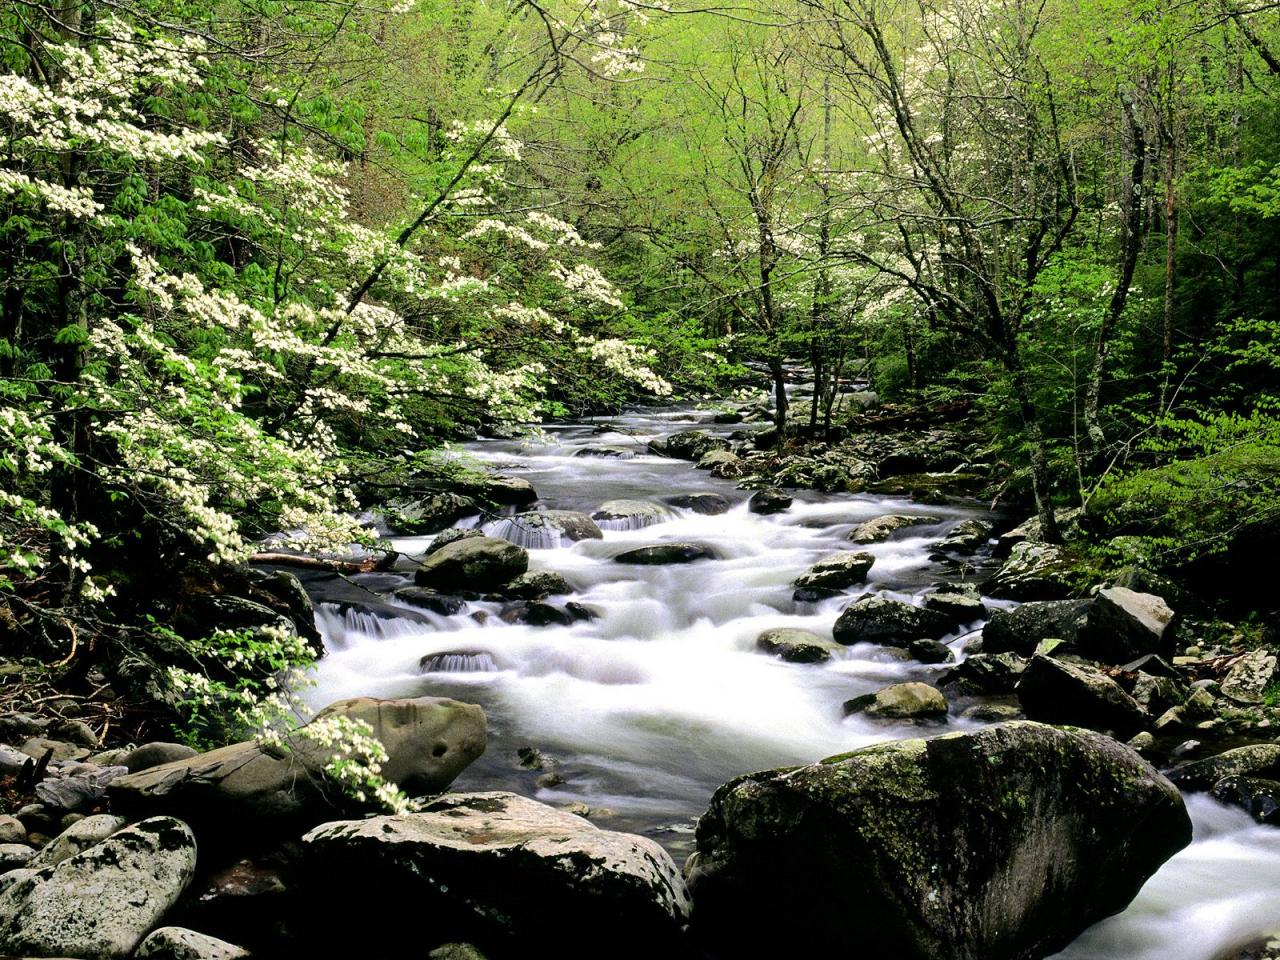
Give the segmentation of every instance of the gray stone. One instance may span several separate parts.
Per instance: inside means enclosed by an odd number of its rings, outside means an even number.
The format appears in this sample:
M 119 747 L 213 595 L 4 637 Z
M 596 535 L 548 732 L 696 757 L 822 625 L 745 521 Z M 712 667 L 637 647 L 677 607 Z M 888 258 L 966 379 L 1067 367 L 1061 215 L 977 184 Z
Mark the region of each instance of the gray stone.
M 703 544 L 680 542 L 667 542 L 628 550 L 614 557 L 615 562 L 626 564 L 651 565 L 683 564 L 708 559 L 717 559 L 715 552 L 709 547 Z
M 427 587 L 412 586 L 397 589 L 394 595 L 397 599 L 414 607 L 427 610 L 441 616 L 451 616 L 464 612 L 467 608 L 467 603 L 460 597 L 444 594 Z
M 452 492 L 434 492 L 409 500 L 398 501 L 387 505 L 383 512 L 385 522 L 396 533 L 408 535 L 418 535 L 434 533 L 449 527 L 461 519 L 479 513 L 477 506 L 471 499 Z
M 28 754 L 7 745 L 0 745 L 0 775 L 9 776 L 17 775 L 32 758 Z
M 485 536 L 484 532 L 477 528 L 462 528 L 452 527 L 441 531 L 435 535 L 424 551 L 423 556 L 429 556 L 451 543 L 463 540 L 476 538 Z
M 1038 517 L 1033 517 L 998 537 L 995 553 L 999 556 L 1008 556 L 1015 547 L 1023 543 L 1043 544 L 1042 525 Z M 1083 512 L 1078 508 L 1060 508 L 1055 511 L 1055 518 L 1061 531 L 1065 533 L 1075 529 Z
M 482 536 L 457 540 L 428 555 L 415 573 L 415 581 L 420 585 L 446 590 L 453 588 L 483 592 L 502 586 L 528 570 L 528 555 L 525 550 L 505 540 Z
M 923 682 L 906 682 L 885 687 L 873 694 L 851 700 L 845 703 L 845 714 L 863 713 L 876 718 L 900 720 L 924 720 L 945 718 L 948 711 L 947 698 L 936 688 Z
M 818 561 L 803 575 L 799 577 L 793 582 L 793 586 L 800 590 L 818 589 L 823 590 L 838 590 L 864 582 L 868 573 L 875 561 L 874 555 L 866 552 L 845 551 L 829 555 Z
M 691 430 L 676 433 L 667 437 L 664 441 L 650 445 L 659 453 L 671 457 L 697 462 L 712 450 L 727 450 L 730 445 L 728 440 L 710 435 L 701 431 Z
M 1228 670 L 1221 683 L 1220 690 L 1223 696 L 1240 703 L 1255 704 L 1263 702 L 1265 691 L 1278 677 L 1276 654 L 1266 649 L 1258 649 L 1242 655 Z
M 897 530 L 913 526 L 935 524 L 939 522 L 938 518 L 928 516 L 895 514 L 878 517 L 860 524 L 849 534 L 848 539 L 856 543 L 867 544 L 885 541 Z
M 0 892 L 0 950 L 22 955 L 110 958 L 130 956 L 144 936 L 175 903 L 195 872 L 196 840 L 185 823 L 168 817 L 155 817 L 118 832 L 106 840 L 54 866 L 14 872 L 21 875 Z
M 767 487 L 757 491 L 748 502 L 748 510 L 753 513 L 763 515 L 775 514 L 787 510 L 793 503 L 792 496 L 777 488 Z
M 1071 571 L 1060 548 L 1051 544 L 1024 542 L 1014 547 L 1004 565 L 984 585 L 984 592 L 993 597 L 1026 601 L 1065 599 L 1072 593 Z
M 105 814 L 98 814 L 78 821 L 67 828 L 43 848 L 38 855 L 29 865 L 32 869 L 53 866 L 90 848 L 106 839 L 126 826 L 127 821 L 122 817 Z
M 828 661 L 834 652 L 841 648 L 835 643 L 809 631 L 791 628 L 779 628 L 761 632 L 756 641 L 756 647 L 763 652 L 774 655 L 787 662 L 800 663 L 815 663 Z
M 28 756 L 38 761 L 48 752 L 52 752 L 51 761 L 77 760 L 82 761 L 88 757 L 90 753 L 88 749 L 63 741 L 59 741 L 41 737 L 33 737 L 23 743 L 21 751 Z
M 856 600 L 842 611 L 833 628 L 834 640 L 845 645 L 866 642 L 889 646 L 905 647 L 914 640 L 921 638 L 938 639 L 952 628 L 948 618 L 936 612 L 901 601 L 876 595 L 867 595 Z
M 539 571 L 524 573 L 502 589 L 502 593 L 507 596 L 531 600 L 544 598 L 550 595 L 560 595 L 573 592 L 571 586 L 561 574 L 550 571 Z
M 987 544 L 991 536 L 992 527 L 990 523 L 974 519 L 966 519 L 949 529 L 946 537 L 936 545 L 936 549 L 945 552 L 965 554 L 973 554 Z
M 322 770 L 332 757 L 332 749 L 307 740 L 306 727 L 292 736 L 288 752 L 248 741 L 122 777 L 113 782 L 109 791 L 114 809 L 128 813 L 179 812 L 201 829 L 227 827 L 240 818 L 249 818 L 243 826 L 277 831 L 281 820 L 311 825 L 336 812 L 359 806 L 330 783 Z M 338 716 L 367 723 L 389 755 L 381 770 L 384 778 L 412 794 L 431 794 L 443 790 L 485 749 L 486 727 L 483 711 L 477 706 L 442 698 L 425 697 L 416 699 L 384 700 L 357 698 L 337 702 L 319 713 L 316 720 Z
M 571 930 L 584 944 L 625 932 L 628 953 L 673 946 L 687 917 L 690 905 L 680 873 L 664 850 L 648 838 L 601 830 L 582 818 L 507 792 L 449 794 L 431 801 L 419 813 L 324 824 L 302 838 L 317 871 L 356 879 L 362 893 L 376 903 L 387 894 L 414 902 L 418 908 L 400 922 L 417 930 L 420 916 L 459 916 L 516 938 L 545 935 L 547 930 Z M 336 895 L 346 903 L 346 883 Z
M 1209 791 L 1218 781 L 1228 777 L 1243 777 L 1255 779 L 1280 780 L 1280 743 L 1250 745 L 1229 750 L 1208 758 L 1190 761 L 1174 767 L 1168 772 L 1169 779 L 1181 789 L 1196 792 Z
M 15 817 L 8 815 L 0 815 L 0 844 L 22 843 L 26 839 L 27 831 L 22 822 Z
M 1017 721 L 968 733 L 876 745 L 803 767 L 749 774 L 719 788 L 697 827 L 697 851 L 685 868 L 696 908 L 694 930 L 723 956 L 794 956 L 798 935 L 828 955 L 903 960 L 1038 960 L 1061 949 L 1090 925 L 1123 909 L 1162 863 L 1191 841 L 1191 824 L 1179 794 L 1151 765 L 1110 737 Z
M 603 533 L 597 523 L 585 513 L 565 510 L 549 510 L 523 513 L 486 525 L 485 530 L 496 536 L 504 538 L 520 545 L 539 548 L 557 546 L 562 541 L 575 542 L 588 539 L 603 539 Z
M 913 658 L 921 663 L 936 664 L 949 662 L 955 659 L 954 652 L 945 644 L 936 640 L 922 638 L 912 641 L 908 646 L 908 651 Z
M 28 845 L 21 843 L 6 842 L 0 844 L 0 874 L 5 874 L 16 869 L 24 867 L 36 855 L 37 851 Z
M 984 653 L 1012 652 L 1029 657 L 1043 640 L 1054 638 L 1075 644 L 1086 623 L 1090 606 L 1089 600 L 1064 600 L 1060 601 L 1031 601 L 1009 610 L 1002 609 L 994 611 L 983 629 Z
M 160 960 L 239 960 L 250 957 L 249 951 L 230 943 L 183 927 L 169 926 L 156 929 L 143 940 L 134 956 L 141 958 L 156 958 Z
M 1041 655 L 1033 657 L 1019 680 L 1016 690 L 1020 704 L 1029 719 L 1048 723 L 1073 725 L 1101 731 L 1113 732 L 1124 740 L 1144 727 L 1151 719 L 1147 711 L 1112 679 L 1099 671 L 1082 665 L 1074 665 Z
M 985 618 L 988 613 L 987 608 L 979 597 L 968 591 L 953 588 L 949 585 L 930 592 L 923 599 L 923 606 L 948 618 L 954 626 L 970 623 Z
M 674 507 L 690 510 L 697 514 L 704 515 L 720 515 L 728 512 L 731 507 L 729 500 L 720 494 L 712 493 L 696 493 L 667 497 L 664 502 Z
M 105 795 L 110 783 L 129 772 L 126 766 L 99 767 L 89 764 L 76 764 L 74 768 L 58 771 L 58 775 L 48 777 L 35 785 L 34 791 L 37 798 L 48 806 L 64 810 L 78 810 L 93 803 Z
M 1165 636 L 1174 613 L 1160 597 L 1150 594 L 1142 594 L 1123 587 L 1111 587 L 1100 591 L 1093 600 L 1089 610 L 1087 627 L 1080 635 L 1080 645 L 1089 656 L 1109 663 L 1122 664 L 1144 655 L 1161 652 L 1166 647 Z

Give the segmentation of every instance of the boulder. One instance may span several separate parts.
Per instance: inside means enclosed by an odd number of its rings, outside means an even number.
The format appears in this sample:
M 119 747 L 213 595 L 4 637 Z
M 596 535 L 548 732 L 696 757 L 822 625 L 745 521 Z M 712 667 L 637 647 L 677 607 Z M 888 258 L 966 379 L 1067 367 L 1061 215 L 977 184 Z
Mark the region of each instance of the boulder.
M 684 564 L 707 559 L 717 559 L 715 552 L 709 547 L 703 544 L 680 542 L 668 542 L 628 550 L 614 557 L 615 562 L 626 564 L 651 565 Z
M 538 571 L 524 573 L 502 589 L 504 595 L 521 599 L 536 600 L 552 595 L 559 595 L 571 593 L 573 589 L 563 576 L 558 573 L 550 571 Z
M 776 656 L 785 661 L 796 663 L 816 663 L 828 661 L 834 652 L 839 649 L 839 645 L 807 630 L 788 628 L 779 628 L 761 632 L 756 641 L 756 648 L 761 651 Z
M 394 533 L 414 536 L 434 533 L 450 527 L 462 518 L 479 514 L 479 509 L 473 500 L 453 492 L 432 492 L 410 500 L 398 501 L 387 505 L 382 512 L 384 521 Z
M 155 958 L 159 960 L 241 960 L 250 956 L 248 951 L 231 943 L 182 927 L 169 926 L 156 929 L 143 940 L 134 956 L 140 958 Z
M 504 506 L 522 506 L 532 503 L 539 498 L 530 482 L 525 479 L 493 475 L 480 477 L 464 481 L 457 484 L 459 491 L 466 495 Z
M 24 843 L 14 843 L 6 842 L 0 844 L 0 875 L 25 867 L 36 854 L 36 850 Z M 3 888 L 0 884 L 0 893 Z
M 1029 719 L 1049 723 L 1074 725 L 1096 730 L 1113 732 L 1124 740 L 1131 737 L 1145 726 L 1151 719 L 1147 711 L 1112 679 L 1099 671 L 1086 666 L 1069 664 L 1043 655 L 1036 655 L 1031 660 L 1017 684 L 1016 691 L 1020 705 Z
M 70 826 L 47 844 L 29 864 L 31 868 L 38 868 L 54 866 L 96 845 L 125 827 L 127 822 L 123 817 L 104 814 L 98 814 L 80 820 Z
M 846 551 L 829 555 L 818 561 L 805 574 L 793 581 L 793 586 L 799 590 L 838 590 L 864 582 L 868 573 L 875 561 L 874 555 L 866 552 L 852 552 Z
M 1062 600 L 1058 601 L 1030 601 L 1010 610 L 996 610 L 983 629 L 984 653 L 1012 652 L 1029 657 L 1043 640 L 1054 638 L 1075 644 L 1085 626 L 1090 608 L 1090 600 Z
M 0 815 L 0 844 L 24 843 L 27 837 L 27 831 L 22 822 L 12 815 Z
M 954 660 L 954 654 L 946 644 L 936 640 L 922 638 L 912 641 L 908 646 L 908 651 L 912 658 L 922 663 L 933 664 L 944 663 Z
M 1089 607 L 1087 627 L 1080 635 L 1079 641 L 1083 651 L 1093 658 L 1115 664 L 1122 664 L 1144 655 L 1163 651 L 1166 646 L 1165 637 L 1174 613 L 1161 598 L 1155 595 L 1138 593 L 1123 587 L 1111 587 L 1099 591 Z
M 1213 797 L 1223 803 L 1242 809 L 1258 823 L 1280 826 L 1280 781 L 1231 776 L 1218 781 L 1210 792 Z
M 687 918 L 689 903 L 682 877 L 666 852 L 649 838 L 601 830 L 583 818 L 507 792 L 449 794 L 431 801 L 418 813 L 324 824 L 303 837 L 316 876 L 358 878 L 358 883 L 329 886 L 337 910 L 379 917 L 377 936 L 394 937 L 397 932 L 411 942 L 422 942 L 422 917 L 430 917 L 435 940 L 472 940 L 471 933 L 510 937 L 515 944 L 535 943 L 550 931 L 570 931 L 578 944 L 611 942 L 625 935 L 624 954 L 640 955 L 673 947 Z M 413 902 L 413 911 L 385 911 L 387 902 Z M 376 913 L 363 914 L 365 903 Z
M 399 588 L 394 594 L 397 599 L 416 608 L 423 609 L 441 616 L 451 616 L 464 612 L 467 608 L 467 602 L 460 597 L 442 593 L 430 588 L 418 586 Z
M 311 825 L 357 804 L 330 783 L 323 769 L 332 758 L 332 748 L 323 745 L 323 733 L 311 740 L 305 726 L 291 737 L 288 750 L 250 740 L 116 779 L 109 789 L 113 809 L 132 815 L 161 811 L 179 813 L 201 829 L 248 828 L 279 832 L 281 822 Z M 380 771 L 385 779 L 415 796 L 443 791 L 485 748 L 486 720 L 480 707 L 443 698 L 425 697 L 415 699 L 383 700 L 356 698 L 337 702 L 319 713 L 312 724 L 338 717 L 366 722 L 389 754 Z
M 1227 671 L 1220 685 L 1219 691 L 1225 697 L 1243 704 L 1258 704 L 1264 701 L 1264 691 L 1276 681 L 1278 675 L 1276 654 L 1266 649 L 1258 649 L 1242 655 Z
M 1005 563 L 983 586 L 984 593 L 994 597 L 1026 601 L 1060 599 L 1067 598 L 1072 592 L 1071 572 L 1061 549 L 1051 544 L 1024 542 L 1014 547 Z
M 195 872 L 196 841 L 187 825 L 170 817 L 154 817 L 120 831 L 100 843 L 53 866 L 24 870 L 0 892 L 0 952 L 34 956 L 114 958 L 131 956 L 140 941 L 175 903 Z
M 1023 543 L 1043 544 L 1042 525 L 1038 517 L 1032 517 L 998 537 L 995 552 L 997 556 L 1009 556 L 1013 548 Z M 1060 508 L 1055 511 L 1055 518 L 1062 533 L 1067 534 L 1077 529 L 1083 511 L 1078 508 Z
M 676 508 L 687 509 L 701 515 L 720 515 L 728 512 L 731 507 L 729 500 L 720 494 L 712 493 L 697 493 L 680 495 L 664 498 L 664 502 Z
M 734 474 L 743 462 L 736 453 L 726 449 L 712 449 L 705 454 L 697 461 L 696 468 L 700 470 L 708 470 L 718 476 L 730 476 Z
M 1243 777 L 1253 779 L 1280 780 L 1280 743 L 1264 743 L 1235 748 L 1205 759 L 1189 761 L 1178 765 L 1168 771 L 1168 778 L 1181 789 L 1190 792 L 1204 792 L 1209 790 L 1219 781 L 1228 777 Z
M 61 762 L 55 771 L 52 764 L 47 777 L 35 785 L 34 791 L 37 798 L 47 806 L 65 811 L 74 811 L 91 805 L 105 794 L 111 782 L 130 771 L 124 766 L 103 767 L 87 763 Z
M 660 443 L 656 442 L 650 446 L 656 451 L 665 456 L 692 461 L 700 461 L 710 450 L 727 450 L 731 443 L 726 439 L 712 436 L 701 431 L 691 430 L 672 434 Z
M 987 544 L 991 537 L 992 526 L 989 522 L 973 519 L 961 521 L 948 530 L 946 537 L 936 545 L 936 550 L 946 553 L 971 554 L 976 552 Z
M 197 755 L 197 751 L 188 745 L 170 742 L 157 741 L 144 744 L 134 749 L 125 755 L 122 761 L 129 773 L 136 773 L 164 763 L 188 759 Z
M 434 537 L 424 551 L 423 556 L 429 556 L 451 543 L 461 540 L 482 537 L 486 534 L 478 528 L 462 528 L 452 527 L 441 531 Z
M 672 517 L 671 511 L 664 506 L 650 501 L 617 499 L 605 502 L 591 514 L 591 519 L 607 529 L 626 530 L 637 529 L 667 521 Z
M 1191 824 L 1178 791 L 1139 755 L 1103 735 L 1014 721 L 969 733 L 881 744 L 802 767 L 746 775 L 720 787 L 697 827 L 696 851 L 685 868 L 695 905 L 694 931 L 721 956 L 792 956 L 799 936 L 831 956 L 925 960 L 1038 960 L 1062 948 L 1091 924 L 1124 908 L 1161 864 L 1191 840 Z
M 948 711 L 947 698 L 936 688 L 923 682 L 908 682 L 891 685 L 876 692 L 845 702 L 844 709 L 846 714 L 864 713 L 873 717 L 888 719 L 924 720 L 945 718 Z
M 919 515 L 905 515 L 895 514 L 881 516 L 860 524 L 849 534 L 848 539 L 855 543 L 866 544 L 882 542 L 888 539 L 891 534 L 900 529 L 915 526 L 939 523 L 938 518 Z
M 38 762 L 42 759 L 45 754 L 49 753 L 52 761 L 82 761 L 88 757 L 90 751 L 83 747 L 63 741 L 55 740 L 43 737 L 32 737 L 24 742 L 21 746 L 20 751 Z
M 842 611 L 833 628 L 834 640 L 845 645 L 866 642 L 889 646 L 906 647 L 911 641 L 924 637 L 937 640 L 950 629 L 949 619 L 936 612 L 898 600 L 876 595 L 867 595 L 856 600 Z
M 944 584 L 923 597 L 923 606 L 948 618 L 953 627 L 983 619 L 988 615 L 987 607 L 982 601 L 977 588 L 971 585 Z
M 525 572 L 528 567 L 528 554 L 524 549 L 504 540 L 482 536 L 454 541 L 425 557 L 415 575 L 416 584 L 445 590 L 460 589 L 483 592 L 502 586 Z
M 777 488 L 767 487 L 757 491 L 750 499 L 748 503 L 748 510 L 753 513 L 763 515 L 769 515 L 782 512 L 790 508 L 793 502 L 792 496 Z

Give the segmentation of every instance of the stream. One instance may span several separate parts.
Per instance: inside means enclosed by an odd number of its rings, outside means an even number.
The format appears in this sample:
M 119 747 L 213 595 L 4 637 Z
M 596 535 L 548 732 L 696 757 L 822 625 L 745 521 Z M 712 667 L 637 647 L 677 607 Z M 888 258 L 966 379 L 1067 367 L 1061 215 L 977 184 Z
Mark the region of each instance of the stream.
M 483 705 L 489 722 L 489 749 L 454 783 L 454 790 L 511 790 L 554 805 L 585 803 L 598 826 L 653 836 L 680 862 L 692 851 L 694 824 L 718 785 L 752 770 L 812 761 L 874 742 L 929 734 L 930 728 L 843 716 L 843 701 L 903 680 L 933 681 L 947 667 L 899 659 L 898 652 L 866 643 L 847 647 L 826 664 L 789 664 L 757 652 L 754 639 L 765 629 L 796 626 L 829 637 L 836 615 L 854 596 L 879 590 L 903 600 L 918 598 L 938 581 L 982 580 L 983 571 L 932 561 L 930 548 L 959 520 L 987 515 L 980 505 L 922 506 L 901 498 L 799 491 L 790 510 L 765 517 L 747 511 L 748 490 L 647 450 L 648 441 L 691 428 L 726 435 L 739 427 L 713 425 L 708 411 L 666 406 L 588 422 L 550 426 L 539 440 L 484 440 L 464 446 L 463 455 L 493 470 L 532 482 L 542 508 L 592 512 L 613 498 L 659 502 L 694 493 L 718 493 L 732 503 L 727 513 L 709 516 L 670 506 L 658 524 L 601 521 L 605 539 L 562 543 L 552 534 L 491 520 L 483 528 L 529 548 L 530 569 L 560 572 L 574 588 L 571 598 L 596 612 L 599 618 L 565 627 L 503 623 L 499 603 L 472 602 L 466 612 L 448 617 L 407 609 L 402 621 L 320 603 L 317 617 L 328 648 L 307 698 L 316 706 L 347 697 L 446 696 Z M 1071 960 L 1213 960 L 1224 950 L 1280 925 L 1280 833 L 1202 796 L 1188 798 L 1196 839 L 1153 877 L 1127 911 L 1090 929 L 1059 956 Z M 865 584 L 819 604 L 793 601 L 791 581 L 827 554 L 851 548 L 846 536 L 857 523 L 889 513 L 927 514 L 938 522 L 900 530 L 886 542 L 861 547 L 877 557 Z M 664 540 L 691 541 L 711 546 L 720 559 L 684 565 L 643 567 L 612 562 L 623 550 Z M 944 638 L 958 658 L 982 626 L 977 621 Z M 521 747 L 533 747 L 552 760 L 541 770 L 521 768 L 516 757 Z M 960 700 L 942 731 L 977 728 Z M 384 591 L 410 581 L 409 573 L 368 577 L 369 588 Z M 431 540 L 426 537 L 395 540 L 397 550 L 417 555 Z M 486 611 L 483 624 L 469 614 Z

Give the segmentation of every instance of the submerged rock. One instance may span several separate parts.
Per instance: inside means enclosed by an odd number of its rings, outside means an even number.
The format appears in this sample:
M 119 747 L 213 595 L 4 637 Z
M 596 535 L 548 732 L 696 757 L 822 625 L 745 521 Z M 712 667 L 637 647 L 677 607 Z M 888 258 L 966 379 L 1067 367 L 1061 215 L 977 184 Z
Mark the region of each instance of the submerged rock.
M 712 493 L 696 493 L 667 497 L 663 501 L 671 506 L 683 509 L 688 509 L 700 515 L 720 515 L 728 512 L 731 507 L 729 500 L 720 494 Z
M 1089 925 L 1124 908 L 1159 866 L 1191 840 L 1191 825 L 1178 791 L 1138 754 L 1102 735 L 1015 721 L 971 733 L 877 745 L 810 765 L 743 776 L 718 789 L 697 828 L 697 851 L 685 867 L 695 904 L 694 931 L 720 955 L 793 956 L 798 935 L 834 956 L 923 960 L 1037 960 L 1065 946 Z
M 807 630 L 788 628 L 779 628 L 766 631 L 760 634 L 756 641 L 756 647 L 763 652 L 774 655 L 785 661 L 796 663 L 815 663 L 828 661 L 834 652 L 839 649 L 839 645 Z
M 856 543 L 865 544 L 877 543 L 887 540 L 891 534 L 900 529 L 914 526 L 938 523 L 938 518 L 926 516 L 893 514 L 883 516 L 861 523 L 849 534 L 848 539 Z
M 676 542 L 667 542 L 628 550 L 614 557 L 615 562 L 626 564 L 649 565 L 683 564 L 708 559 L 717 559 L 715 552 L 708 546 L 696 543 Z
M 374 931 L 360 930 L 360 937 L 421 942 L 423 916 L 432 917 L 432 937 L 470 939 L 471 932 L 510 937 L 520 944 L 536 942 L 550 931 L 571 931 L 579 943 L 606 943 L 625 937 L 618 949 L 628 955 L 671 947 L 687 918 L 689 903 L 682 878 L 666 852 L 653 841 L 638 836 L 601 830 L 582 818 L 508 792 L 449 794 L 428 803 L 420 813 L 324 824 L 302 838 L 317 875 L 346 877 L 357 881 L 332 891 L 335 906 L 345 913 L 368 906 L 381 917 Z M 385 911 L 386 903 L 414 902 L 414 911 Z
M 868 595 L 858 599 L 842 611 L 833 628 L 834 640 L 845 645 L 866 642 L 889 646 L 905 647 L 912 641 L 923 637 L 937 639 L 949 631 L 951 625 L 948 618 L 938 613 L 898 600 L 875 595 Z
M 524 549 L 504 540 L 483 536 L 457 540 L 428 555 L 415 573 L 416 584 L 444 590 L 459 589 L 483 592 L 499 587 L 526 572 L 528 565 L 528 554 Z
M 154 817 L 120 831 L 100 843 L 50 867 L 21 870 L 6 877 L 7 884 L 0 893 L 0 951 L 26 956 L 115 958 L 130 956 L 140 941 L 177 900 L 195 873 L 196 841 L 187 825 L 170 817 Z
M 452 616 L 467 610 L 467 603 L 460 597 L 442 593 L 426 587 L 412 586 L 396 590 L 394 596 L 398 599 L 417 608 L 424 609 L 441 616 Z

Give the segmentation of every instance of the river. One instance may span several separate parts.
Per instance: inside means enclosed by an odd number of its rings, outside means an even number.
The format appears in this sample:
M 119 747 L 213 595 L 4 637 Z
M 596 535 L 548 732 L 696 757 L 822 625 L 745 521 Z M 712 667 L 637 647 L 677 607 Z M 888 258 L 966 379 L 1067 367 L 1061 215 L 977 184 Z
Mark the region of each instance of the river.
M 931 547 L 959 520 L 985 515 L 979 505 L 937 507 L 881 496 L 798 492 L 792 509 L 765 517 L 747 511 L 748 493 L 691 465 L 647 453 L 648 441 L 691 427 L 724 434 L 739 428 L 712 425 L 710 412 L 662 407 L 586 423 L 551 426 L 538 440 L 488 440 L 466 445 L 461 455 L 492 469 L 531 481 L 544 508 L 591 512 L 610 499 L 662 501 L 685 494 L 714 492 L 731 500 L 730 511 L 712 517 L 672 506 L 660 522 L 632 530 L 626 522 L 604 523 L 605 539 L 565 542 L 493 520 L 486 529 L 529 547 L 530 569 L 560 572 L 575 589 L 572 598 L 600 616 L 568 627 L 507 624 L 497 617 L 501 604 L 477 602 L 458 616 L 421 615 L 388 620 L 320 604 L 318 617 L 328 650 L 309 696 L 318 705 L 348 696 L 449 696 L 483 705 L 489 720 L 489 750 L 454 784 L 454 790 L 509 789 L 551 804 L 584 803 L 599 826 L 651 835 L 681 860 L 692 849 L 693 825 L 715 788 L 734 775 L 768 767 L 807 762 L 876 741 L 921 735 L 922 728 L 843 716 L 842 702 L 894 682 L 932 679 L 947 668 L 900 660 L 894 651 L 866 644 L 849 647 L 824 665 L 788 664 L 756 652 L 754 640 L 765 629 L 796 626 L 829 637 L 835 617 L 852 596 L 877 590 L 902 599 L 918 598 L 939 580 L 980 579 L 978 571 L 930 560 Z M 1280 929 L 1280 834 L 1202 797 L 1190 799 L 1197 839 L 1158 873 L 1126 912 L 1091 929 L 1060 956 L 1072 960 L 1208 960 L 1265 929 Z M 793 601 L 791 581 L 824 555 L 851 547 L 846 537 L 857 523 L 888 513 L 928 514 L 938 523 L 909 528 L 867 549 L 877 557 L 864 586 L 817 604 Z M 612 562 L 625 549 L 663 540 L 693 541 L 712 547 L 719 559 L 675 566 L 640 567 Z M 946 639 L 958 658 L 982 626 L 969 624 Z M 516 751 L 532 746 L 550 761 L 540 771 L 520 766 Z M 959 703 L 944 729 L 976 728 Z M 421 552 L 431 538 L 405 538 L 394 543 L 409 556 Z M 419 663 L 434 654 L 433 669 L 424 673 Z M 619 456 L 585 455 L 604 446 Z

